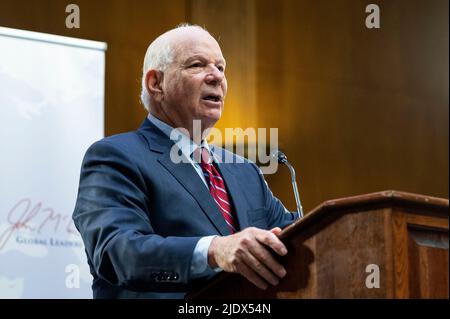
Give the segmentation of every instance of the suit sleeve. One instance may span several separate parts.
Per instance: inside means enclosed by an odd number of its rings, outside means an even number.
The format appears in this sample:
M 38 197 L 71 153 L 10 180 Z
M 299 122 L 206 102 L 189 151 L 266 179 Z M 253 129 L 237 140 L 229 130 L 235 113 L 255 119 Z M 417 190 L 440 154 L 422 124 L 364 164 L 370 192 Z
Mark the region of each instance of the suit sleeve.
M 274 196 L 267 183 L 264 177 L 262 172 L 256 165 L 252 163 L 252 165 L 257 172 L 259 176 L 261 184 L 261 187 L 263 191 L 265 200 L 265 207 L 268 215 L 267 220 L 269 229 L 276 227 L 284 228 L 296 220 L 299 216 L 297 212 L 291 212 L 287 210 L 278 198 Z
M 82 164 L 77 202 L 73 215 L 74 222 L 82 237 L 91 267 L 98 277 L 112 284 L 127 289 L 137 291 L 184 291 L 189 284 L 190 265 L 194 249 L 200 237 L 162 237 L 155 233 L 148 215 L 150 196 L 147 191 L 145 183 L 135 160 L 126 152 L 106 141 L 100 141 L 91 146 L 87 152 Z

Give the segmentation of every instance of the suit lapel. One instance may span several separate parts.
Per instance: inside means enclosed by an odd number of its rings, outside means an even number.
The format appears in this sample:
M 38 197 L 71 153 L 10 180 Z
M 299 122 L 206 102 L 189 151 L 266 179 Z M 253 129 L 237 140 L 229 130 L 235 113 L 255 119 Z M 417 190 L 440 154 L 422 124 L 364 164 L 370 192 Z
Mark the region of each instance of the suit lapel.
M 174 163 L 170 157 L 170 151 L 173 146 L 177 147 L 168 137 L 147 119 L 146 119 L 140 131 L 148 141 L 150 149 L 161 154 L 157 160 L 186 190 L 197 202 L 205 214 L 221 235 L 229 235 L 230 233 L 224 218 L 208 190 L 200 179 L 193 166 L 189 163 Z
M 190 163 L 174 163 L 170 158 L 170 152 L 167 152 L 162 156 L 158 160 L 178 181 L 192 196 L 198 203 L 206 215 L 222 236 L 223 235 L 228 235 L 230 232 L 227 226 L 224 218 L 208 190 L 203 183 L 195 170 Z

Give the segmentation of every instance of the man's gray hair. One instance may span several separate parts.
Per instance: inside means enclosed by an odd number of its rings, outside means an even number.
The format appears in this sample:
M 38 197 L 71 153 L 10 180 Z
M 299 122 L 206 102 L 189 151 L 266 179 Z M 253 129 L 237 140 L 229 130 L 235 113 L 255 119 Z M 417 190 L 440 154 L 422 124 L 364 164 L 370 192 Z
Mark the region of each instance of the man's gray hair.
M 174 51 L 171 43 L 164 36 L 167 33 L 164 33 L 152 42 L 149 46 L 146 52 L 143 65 L 142 87 L 141 90 L 141 101 L 147 111 L 150 111 L 151 105 L 151 98 L 146 86 L 146 73 L 150 70 L 154 69 L 160 71 L 165 72 L 171 63 L 173 63 Z M 179 25 L 175 28 L 169 31 L 175 30 L 183 28 L 198 28 L 207 32 L 207 30 L 197 25 L 193 25 L 185 23 Z

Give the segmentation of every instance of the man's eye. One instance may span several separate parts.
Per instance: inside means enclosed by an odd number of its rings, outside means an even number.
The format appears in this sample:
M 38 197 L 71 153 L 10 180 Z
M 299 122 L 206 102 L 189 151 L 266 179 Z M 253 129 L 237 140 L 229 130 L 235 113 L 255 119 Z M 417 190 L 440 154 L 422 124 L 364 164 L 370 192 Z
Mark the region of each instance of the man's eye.
M 193 68 L 197 68 L 202 66 L 203 65 L 199 62 L 198 62 L 191 64 L 190 67 Z

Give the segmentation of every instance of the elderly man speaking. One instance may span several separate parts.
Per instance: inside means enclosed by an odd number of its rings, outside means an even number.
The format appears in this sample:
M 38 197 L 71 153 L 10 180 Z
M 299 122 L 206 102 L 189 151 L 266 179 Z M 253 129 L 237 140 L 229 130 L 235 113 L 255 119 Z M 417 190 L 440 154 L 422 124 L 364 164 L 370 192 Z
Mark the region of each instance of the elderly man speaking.
M 143 67 L 142 100 L 149 113 L 139 130 L 105 138 L 95 143 L 88 149 L 82 164 L 78 196 L 73 216 L 74 222 L 83 239 L 93 279 L 93 298 L 182 298 L 194 284 L 206 280 L 220 271 L 239 273 L 259 288 L 265 289 L 270 285 L 277 285 L 286 274 L 284 267 L 274 258 L 274 254 L 286 255 L 287 249 L 277 236 L 281 229 L 296 219 L 299 215 L 289 213 L 272 193 L 256 165 L 218 147 L 206 144 L 205 134 L 221 117 L 227 92 L 226 63 L 218 43 L 206 30 L 198 26 L 183 25 L 161 35 L 148 47 Z M 186 160 L 180 162 L 173 159 L 173 148 Z M 194 134 L 194 123 L 199 123 L 201 134 Z M 174 130 L 181 132 L 175 141 L 170 137 Z M 224 155 L 236 161 L 222 161 Z

